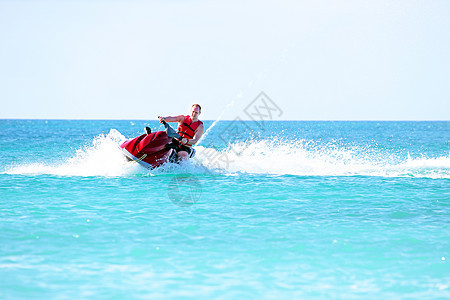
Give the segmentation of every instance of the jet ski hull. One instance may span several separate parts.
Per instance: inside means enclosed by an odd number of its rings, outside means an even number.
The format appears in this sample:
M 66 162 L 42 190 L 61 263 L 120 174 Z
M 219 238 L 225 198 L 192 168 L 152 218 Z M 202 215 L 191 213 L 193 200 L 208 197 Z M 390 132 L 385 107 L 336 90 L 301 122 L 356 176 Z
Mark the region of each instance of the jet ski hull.
M 168 136 L 165 131 L 160 131 L 147 134 L 145 134 L 124 142 L 119 146 L 128 160 L 136 162 L 147 168 L 152 169 L 159 167 L 170 160 L 176 154 L 173 149 L 166 146 L 173 140 Z

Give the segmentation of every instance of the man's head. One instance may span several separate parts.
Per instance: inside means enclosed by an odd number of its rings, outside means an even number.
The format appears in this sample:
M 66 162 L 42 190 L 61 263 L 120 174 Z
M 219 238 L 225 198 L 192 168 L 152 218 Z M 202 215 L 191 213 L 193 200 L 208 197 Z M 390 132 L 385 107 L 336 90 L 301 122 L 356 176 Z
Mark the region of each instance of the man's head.
M 190 115 L 192 119 L 194 122 L 198 120 L 198 118 L 201 113 L 201 106 L 198 104 L 193 104 L 191 108 L 191 113 Z

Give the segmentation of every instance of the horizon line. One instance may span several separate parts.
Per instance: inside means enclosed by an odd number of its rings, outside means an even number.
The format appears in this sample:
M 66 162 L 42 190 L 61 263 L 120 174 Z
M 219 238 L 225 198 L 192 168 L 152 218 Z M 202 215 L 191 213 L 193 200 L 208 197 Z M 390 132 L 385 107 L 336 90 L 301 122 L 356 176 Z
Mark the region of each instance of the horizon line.
M 430 119 L 306 119 L 296 120 L 290 119 L 268 120 L 261 120 L 257 121 L 250 119 L 244 119 L 240 118 L 239 119 L 240 121 L 259 122 L 281 122 L 279 121 L 293 122 L 297 121 L 304 122 L 449 122 L 450 120 Z M 147 119 L 123 119 L 107 118 L 103 119 L 97 118 L 66 118 L 68 119 L 60 118 L 0 118 L 0 120 L 35 120 L 48 121 L 52 120 L 57 121 L 158 121 L 157 119 L 153 120 Z M 217 122 L 224 121 L 234 121 L 239 118 L 236 118 L 234 119 L 227 119 L 219 120 Z M 205 119 L 201 121 L 213 122 L 217 121 L 213 119 Z

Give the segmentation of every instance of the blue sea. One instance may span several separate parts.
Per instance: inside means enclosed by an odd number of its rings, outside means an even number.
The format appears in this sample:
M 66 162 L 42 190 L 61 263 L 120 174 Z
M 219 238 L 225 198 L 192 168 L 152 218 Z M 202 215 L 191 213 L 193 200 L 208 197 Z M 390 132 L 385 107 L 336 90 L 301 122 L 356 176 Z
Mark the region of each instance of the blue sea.
M 156 170 L 149 170 L 124 158 L 118 146 L 120 142 L 143 133 L 144 126 L 149 126 L 155 131 L 164 129 L 157 121 L 103 120 L 0 120 L 0 299 L 354 299 L 450 299 L 450 122 L 373 122 L 237 121 L 204 121 L 207 131 L 198 146 L 195 158 L 181 164 L 168 164 Z

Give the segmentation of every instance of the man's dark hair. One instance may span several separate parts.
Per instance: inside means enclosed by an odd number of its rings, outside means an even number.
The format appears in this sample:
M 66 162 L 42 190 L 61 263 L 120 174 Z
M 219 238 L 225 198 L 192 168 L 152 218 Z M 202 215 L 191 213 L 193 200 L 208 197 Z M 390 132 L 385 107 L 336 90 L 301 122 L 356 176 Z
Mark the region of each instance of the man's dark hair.
M 199 107 L 201 113 L 201 106 L 198 104 L 193 104 L 192 107 L 196 107 L 195 106 Z

